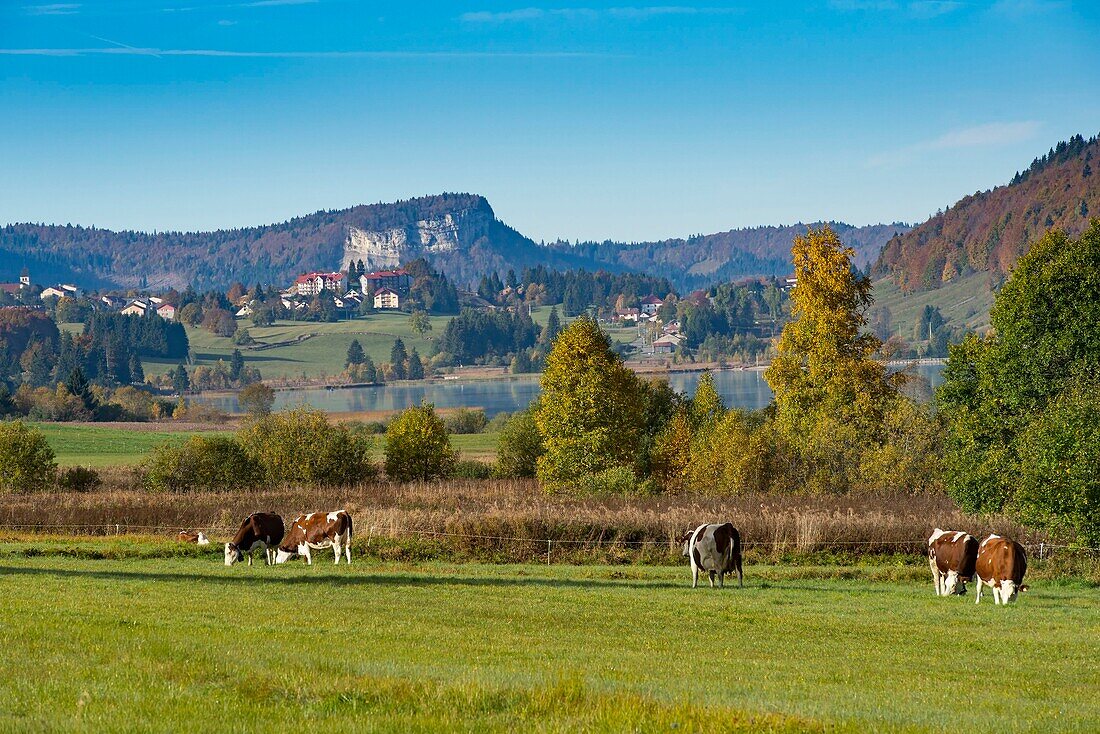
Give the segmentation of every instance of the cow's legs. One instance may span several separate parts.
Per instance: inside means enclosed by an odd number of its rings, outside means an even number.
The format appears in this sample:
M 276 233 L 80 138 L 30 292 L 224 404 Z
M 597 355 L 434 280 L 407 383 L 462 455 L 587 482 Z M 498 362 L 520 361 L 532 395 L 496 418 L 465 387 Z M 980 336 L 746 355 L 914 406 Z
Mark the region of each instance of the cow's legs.
M 308 545 L 304 545 L 302 548 L 302 554 L 305 558 L 308 565 L 312 565 L 311 553 L 310 549 Z
M 347 564 L 351 564 L 351 557 L 350 536 L 346 542 L 344 547 Z
M 693 564 L 692 569 L 692 588 L 697 588 L 698 581 L 699 575 L 699 568 Z
M 253 563 L 253 553 L 252 549 L 250 549 L 248 555 L 248 566 L 252 567 Z
M 1001 596 L 1000 587 L 998 584 L 994 583 L 991 588 L 992 588 L 992 594 L 994 599 L 995 605 L 1001 605 Z
M 710 587 L 713 588 L 715 587 L 715 572 L 712 570 L 708 572 Z
M 979 576 L 975 575 L 974 579 L 976 584 L 976 604 L 980 604 L 982 596 L 983 590 L 983 582 Z
M 929 564 L 931 569 L 936 595 L 941 597 L 942 593 L 941 576 L 937 563 L 934 557 L 930 556 L 929 559 Z
M 719 571 L 718 574 L 718 584 L 720 588 L 724 588 L 724 572 Z
M 337 541 L 333 543 L 333 547 L 335 559 L 335 565 L 339 565 L 339 561 L 343 550 L 337 538 Z

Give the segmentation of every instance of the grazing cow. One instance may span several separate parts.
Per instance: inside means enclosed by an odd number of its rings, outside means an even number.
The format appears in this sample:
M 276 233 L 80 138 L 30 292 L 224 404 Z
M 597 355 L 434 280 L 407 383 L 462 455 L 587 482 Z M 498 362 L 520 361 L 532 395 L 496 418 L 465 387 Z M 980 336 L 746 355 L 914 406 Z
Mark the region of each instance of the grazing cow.
M 1023 546 L 1015 541 L 992 534 L 980 544 L 975 569 L 977 588 L 976 603 L 980 603 L 984 584 L 991 586 L 995 604 L 1006 604 L 1016 599 L 1017 593 L 1026 591 L 1028 587 L 1022 583 L 1027 564 Z
M 692 572 L 692 589 L 697 587 L 700 570 L 708 572 L 711 587 L 713 588 L 716 573 L 720 587 L 724 587 L 724 574 L 736 572 L 739 586 L 743 586 L 742 560 L 740 535 L 735 527 L 730 523 L 723 524 L 704 524 L 682 538 L 684 556 L 689 558 Z
M 231 541 L 225 544 L 225 565 L 230 566 L 244 559 L 244 554 L 248 553 L 248 565 L 252 566 L 252 554 L 255 549 L 262 547 L 265 553 L 265 561 L 267 565 L 273 564 L 275 551 L 284 536 L 284 522 L 278 514 L 261 512 L 249 515 L 243 522 Z
M 210 540 L 200 530 L 196 533 L 188 532 L 190 531 L 181 530 L 178 535 L 178 541 L 185 543 L 193 543 L 202 546 L 210 544 Z
M 339 510 L 334 512 L 324 513 L 316 512 L 295 518 L 284 541 L 279 547 L 275 557 L 275 562 L 280 565 L 298 555 L 304 556 L 308 565 L 312 564 L 311 551 L 332 547 L 334 551 L 335 562 L 338 566 L 342 552 L 346 555 L 347 564 L 351 562 L 352 517 L 345 511 Z
M 978 551 L 978 540 L 963 531 L 950 531 L 937 528 L 928 540 L 928 556 L 937 596 L 961 595 L 966 593 L 965 582 L 973 578 Z

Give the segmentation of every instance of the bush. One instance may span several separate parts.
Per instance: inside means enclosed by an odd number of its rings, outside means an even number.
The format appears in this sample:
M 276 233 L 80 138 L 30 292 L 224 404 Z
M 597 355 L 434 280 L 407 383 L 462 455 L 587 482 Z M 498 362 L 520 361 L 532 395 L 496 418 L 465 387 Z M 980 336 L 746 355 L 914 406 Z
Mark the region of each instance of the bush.
M 485 430 L 488 420 L 484 411 L 461 408 L 452 413 L 444 419 L 447 432 L 453 434 L 477 434 Z
M 491 418 L 486 426 L 485 431 L 492 433 L 497 433 L 501 432 L 515 414 L 504 411 L 502 411 Z
M 275 398 L 274 390 L 261 382 L 257 382 L 244 387 L 238 394 L 238 403 L 243 410 L 254 417 L 262 417 L 270 414 Z
M 474 460 L 462 460 L 455 463 L 451 476 L 458 479 L 473 479 L 477 480 L 493 478 L 493 466 Z
M 1019 487 L 1008 507 L 1009 511 L 1027 525 L 1070 538 L 1089 546 L 1100 546 L 1100 476 L 1096 473 L 1100 462 L 1100 389 L 1092 386 L 1067 391 L 1050 404 L 1022 433 L 1017 442 L 1017 453 L 1020 458 Z
M 544 453 L 543 441 L 532 412 L 530 410 L 517 413 L 508 420 L 501 433 L 498 449 L 498 473 L 504 477 L 526 478 L 535 476 L 539 457 Z
M 577 482 L 577 488 L 586 494 L 623 496 L 652 494 L 656 491 L 656 487 L 651 480 L 640 481 L 631 468 L 626 466 L 617 465 L 588 476 Z
M 99 473 L 95 469 L 79 466 L 74 466 L 61 471 L 58 476 L 58 487 L 61 491 L 70 492 L 87 492 L 92 491 L 99 487 L 102 483 Z
M 345 426 L 331 424 L 322 411 L 303 406 L 292 410 L 284 411 L 251 421 L 238 432 L 238 439 L 246 452 L 260 467 L 267 481 L 278 483 L 303 482 L 326 484 L 364 481 L 375 477 L 377 471 L 370 459 L 371 441 L 369 437 L 349 430 Z
M 37 490 L 46 490 L 52 488 L 57 469 L 54 459 L 54 453 L 41 432 L 27 426 L 21 421 L 0 423 L 0 490 L 7 492 L 31 492 Z
M 398 481 L 427 480 L 450 476 L 457 460 L 457 455 L 450 443 L 444 423 L 436 414 L 431 403 L 407 409 L 394 418 L 388 427 L 385 455 L 385 468 L 388 476 Z
M 144 463 L 146 488 L 154 491 L 179 492 L 209 489 L 219 490 L 255 487 L 263 477 L 260 468 L 255 462 L 233 438 L 194 436 L 181 446 L 166 444 L 156 447 Z

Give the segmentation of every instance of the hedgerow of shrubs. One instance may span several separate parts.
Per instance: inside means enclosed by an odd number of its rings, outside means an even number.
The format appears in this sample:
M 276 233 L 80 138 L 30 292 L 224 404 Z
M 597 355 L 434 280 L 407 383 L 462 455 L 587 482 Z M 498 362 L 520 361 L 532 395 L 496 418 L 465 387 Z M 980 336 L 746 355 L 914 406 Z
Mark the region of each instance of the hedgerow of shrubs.
M 322 411 L 303 407 L 250 420 L 233 437 L 213 436 L 194 436 L 181 445 L 166 444 L 155 448 L 143 465 L 145 486 L 152 491 L 182 492 L 205 489 L 226 490 L 290 483 L 302 483 L 328 485 L 370 480 L 377 475 L 377 469 L 370 459 L 371 439 L 364 433 L 330 423 Z

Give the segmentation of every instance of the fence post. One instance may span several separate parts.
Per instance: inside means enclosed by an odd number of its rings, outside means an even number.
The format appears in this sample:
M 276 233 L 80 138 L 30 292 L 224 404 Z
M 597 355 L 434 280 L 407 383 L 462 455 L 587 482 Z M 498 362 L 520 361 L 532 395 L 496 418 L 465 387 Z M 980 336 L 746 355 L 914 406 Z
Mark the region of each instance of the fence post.
M 548 539 L 547 542 L 547 565 L 550 566 L 551 564 L 551 548 L 552 540 Z
M 1045 545 L 1042 541 L 1040 544 L 1039 553 L 1040 561 L 1044 558 L 1045 549 Z

